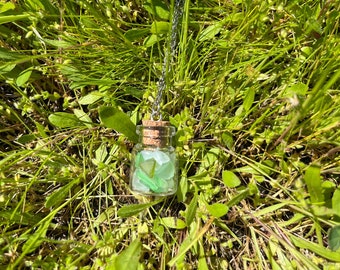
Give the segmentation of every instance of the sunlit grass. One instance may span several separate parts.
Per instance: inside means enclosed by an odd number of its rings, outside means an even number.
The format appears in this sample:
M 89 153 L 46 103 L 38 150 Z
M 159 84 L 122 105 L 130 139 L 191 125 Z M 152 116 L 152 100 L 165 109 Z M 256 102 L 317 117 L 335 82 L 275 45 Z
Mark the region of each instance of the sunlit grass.
M 110 1 L 61 1 L 27 1 L 0 3 L 0 158 L 0 266 L 14 269 L 27 267 L 46 269 L 82 268 L 87 269 L 189 269 L 338 269 L 340 264 L 339 243 L 336 237 L 328 238 L 331 227 L 338 234 L 340 195 L 339 123 L 340 118 L 338 42 L 339 14 L 337 1 L 318 2 L 312 1 L 185 1 L 177 55 L 172 63 L 163 107 L 164 115 L 177 129 L 176 144 L 180 168 L 179 190 L 175 196 L 158 200 L 135 196 L 128 189 L 129 167 L 133 143 L 128 140 L 130 134 L 123 129 L 121 134 L 107 127 L 100 115 L 102 107 L 114 107 L 128 115 L 134 125 L 149 117 L 156 93 L 166 47 L 166 31 L 157 32 L 151 25 L 156 21 L 168 22 L 173 1 L 129 1 L 124 4 Z

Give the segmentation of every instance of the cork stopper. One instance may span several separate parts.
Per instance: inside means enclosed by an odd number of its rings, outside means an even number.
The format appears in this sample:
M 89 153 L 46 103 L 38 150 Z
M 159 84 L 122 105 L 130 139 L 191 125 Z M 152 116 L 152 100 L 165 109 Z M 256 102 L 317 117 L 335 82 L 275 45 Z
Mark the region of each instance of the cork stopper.
M 171 136 L 172 135 L 170 131 L 170 125 L 169 121 L 161 121 L 147 120 L 143 120 L 142 122 L 143 126 L 142 133 L 142 143 L 146 145 L 149 145 L 159 147 L 163 147 L 167 145 L 168 144 L 169 136 Z
M 161 127 L 168 126 L 170 125 L 170 122 L 168 121 L 163 121 L 147 120 L 142 120 L 142 122 L 143 126 L 150 127 L 156 127 L 163 126 Z

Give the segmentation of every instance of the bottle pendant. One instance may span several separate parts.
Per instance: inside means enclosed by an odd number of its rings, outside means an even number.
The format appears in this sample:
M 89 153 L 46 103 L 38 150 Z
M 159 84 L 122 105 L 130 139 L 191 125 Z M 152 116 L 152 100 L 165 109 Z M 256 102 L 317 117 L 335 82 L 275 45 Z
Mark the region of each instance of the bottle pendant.
M 165 121 L 144 120 L 142 125 L 137 126 L 137 133 L 139 136 L 139 143 L 133 148 L 130 177 L 130 187 L 132 191 L 143 195 L 162 196 L 172 195 L 177 191 L 178 179 L 178 163 L 174 147 L 172 145 L 172 139 L 175 134 L 175 128 L 169 125 L 169 122 Z

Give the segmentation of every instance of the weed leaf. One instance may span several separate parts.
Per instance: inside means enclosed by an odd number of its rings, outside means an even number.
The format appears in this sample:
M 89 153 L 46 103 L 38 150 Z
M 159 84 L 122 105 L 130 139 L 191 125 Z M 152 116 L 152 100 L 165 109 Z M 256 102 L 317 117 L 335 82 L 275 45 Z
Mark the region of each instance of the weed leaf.
M 224 183 L 227 187 L 232 188 L 238 187 L 241 183 L 240 179 L 238 178 L 236 174 L 235 174 L 231 171 L 226 170 L 222 172 L 222 179 Z
M 205 168 L 209 168 L 213 166 L 215 166 L 214 165 L 218 159 L 220 153 L 220 149 L 215 147 L 209 150 L 204 157 L 201 164 L 201 169 Z
M 227 214 L 227 213 L 229 209 L 227 205 L 220 203 L 215 203 L 211 205 L 207 205 L 207 209 L 212 216 L 216 218 L 219 218 Z
M 66 48 L 71 47 L 74 45 L 71 43 L 67 42 L 63 40 L 58 40 L 44 39 L 44 43 L 45 42 L 50 45 L 60 48 Z
M 186 214 L 185 217 L 187 226 L 189 227 L 193 220 L 195 216 L 197 208 L 198 199 L 198 195 L 197 191 L 196 191 L 193 198 L 192 199 L 186 210 Z
M 21 136 L 16 140 L 20 143 L 23 144 L 25 144 L 31 142 L 37 138 L 36 135 L 32 134 L 26 134 Z
M 0 74 L 2 74 L 12 71 L 16 66 L 16 64 L 6 64 L 1 66 L 0 67 Z M 1 57 L 1 49 L 0 51 L 0 59 Z
M 73 127 L 82 126 L 83 124 L 77 117 L 76 115 L 70 113 L 62 112 L 57 112 L 55 113 L 50 115 L 48 118 L 52 125 L 62 128 L 69 128 Z
M 179 182 L 177 193 L 177 198 L 178 202 L 184 202 L 186 198 L 186 195 L 188 191 L 188 182 L 186 178 L 182 177 Z
M 107 158 L 108 153 L 107 148 L 105 143 L 102 143 L 95 152 L 95 159 L 92 161 L 97 165 L 101 163 L 104 163 L 106 158 Z
M 308 86 L 305 84 L 301 83 L 297 83 L 290 86 L 286 89 L 284 94 L 288 97 L 293 97 L 295 95 L 300 95 L 302 96 L 306 94 L 308 90 Z
M 316 166 L 311 166 L 307 168 L 304 178 L 304 180 L 307 186 L 308 191 L 310 195 L 311 204 L 312 203 L 320 203 L 324 202 L 324 195 L 322 191 L 322 183 L 320 173 L 320 168 Z
M 328 234 L 328 238 L 330 249 L 333 251 L 338 251 L 340 248 L 340 225 L 339 225 L 330 229 Z
M 127 39 L 131 42 L 132 42 L 139 39 L 143 37 L 149 33 L 149 29 L 141 29 L 135 28 L 137 29 L 131 29 L 126 32 L 125 33 L 124 35 L 126 39 Z
M 28 81 L 32 73 L 32 69 L 31 67 L 21 72 L 17 78 L 16 81 L 17 86 L 21 87 L 22 86 Z
M 141 251 L 142 245 L 139 239 L 135 239 L 130 245 L 115 258 L 115 269 L 119 270 L 122 269 L 126 269 L 133 270 L 138 269 L 139 262 Z
M 332 198 L 332 209 L 333 209 L 335 214 L 340 218 L 340 188 L 339 188 L 335 190 Z
M 209 269 L 208 265 L 206 261 L 206 257 L 203 244 L 202 245 L 202 241 L 200 241 L 198 242 L 199 246 L 199 253 L 200 255 L 198 261 L 197 269 L 200 270 L 209 270 Z
M 83 110 L 79 109 L 74 109 L 74 111 L 73 111 L 76 117 L 82 122 L 89 128 L 91 128 L 93 124 L 92 125 L 92 121 L 91 119 Z
M 28 254 L 34 252 L 41 244 L 43 242 L 46 235 L 47 230 L 54 216 L 55 215 L 51 215 L 46 221 L 42 223 L 36 231 L 36 232 L 31 235 L 28 239 L 23 246 L 23 254 Z
M 89 105 L 94 103 L 103 97 L 103 94 L 98 91 L 94 91 L 80 98 L 79 103 L 79 104 L 84 105 Z
M 232 199 L 228 201 L 226 205 L 230 208 L 231 207 L 238 204 L 241 201 L 246 198 L 250 195 L 250 193 L 249 189 L 246 189 L 240 192 L 232 198 Z
M 243 102 L 243 107 L 246 112 L 248 112 L 251 108 L 254 101 L 255 96 L 255 92 L 254 90 L 249 88 L 245 95 Z
M 156 0 L 147 0 L 145 4 L 144 3 L 144 8 L 151 14 L 163 20 L 168 20 L 170 15 L 169 10 L 164 1 Z
M 104 106 L 100 108 L 99 113 L 100 119 L 104 126 L 114 129 L 114 130 L 123 134 L 129 139 L 134 142 L 138 142 L 138 137 L 136 133 L 136 127 L 130 119 L 128 115 L 121 111 L 117 108 L 113 107 L 108 107 Z
M 232 134 L 228 133 L 230 132 L 226 132 L 222 134 L 221 137 L 221 138 L 223 142 L 228 148 L 228 149 L 232 149 L 233 148 L 234 140 Z
M 66 185 L 62 187 L 53 193 L 49 196 L 47 198 L 45 205 L 46 208 L 49 208 L 54 206 L 58 204 L 63 201 L 68 194 L 72 187 L 77 183 L 78 183 L 79 179 L 74 179 L 74 180 L 70 182 Z
M 159 41 L 158 35 L 154 34 L 151 35 L 145 38 L 143 45 L 144 43 L 144 46 L 149 47 L 153 45 Z
M 222 22 L 218 22 L 214 24 L 209 26 L 204 30 L 200 33 L 199 40 L 200 42 L 208 40 L 211 40 L 213 38 L 221 31 L 223 24 Z
M 283 203 L 279 203 L 266 207 L 255 212 L 254 211 L 254 216 L 257 217 L 264 216 L 270 213 L 272 213 L 284 207 L 289 203 L 285 202 L 281 202 Z
M 165 217 L 163 218 L 162 219 L 162 223 L 167 227 L 175 229 L 184 229 L 186 227 L 186 223 L 182 220 L 178 218 L 172 217 Z
M 164 199 L 160 199 L 150 203 L 142 204 L 136 204 L 126 205 L 122 207 L 118 210 L 118 216 L 123 217 L 128 217 L 133 216 L 150 207 L 162 201 Z
M 151 26 L 151 30 L 150 30 L 152 34 L 165 34 L 169 31 L 170 25 L 168 22 L 156 21 L 154 21 Z

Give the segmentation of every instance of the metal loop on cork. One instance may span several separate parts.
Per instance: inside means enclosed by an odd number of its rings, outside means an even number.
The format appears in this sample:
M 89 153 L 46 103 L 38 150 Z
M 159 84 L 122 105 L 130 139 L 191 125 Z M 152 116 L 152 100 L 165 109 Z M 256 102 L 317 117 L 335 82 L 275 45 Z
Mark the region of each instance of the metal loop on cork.
M 142 143 L 146 145 L 154 146 L 159 147 L 163 147 L 168 144 L 168 140 L 170 135 L 172 135 L 170 131 L 169 130 L 171 126 L 170 125 L 169 121 L 161 121 L 147 120 L 143 120 L 142 123 L 143 126 L 142 131 Z
M 153 107 L 151 115 L 151 120 L 146 120 L 149 121 L 162 121 L 162 113 L 160 111 L 160 104 L 157 105 L 159 106 Z M 159 103 L 162 101 L 157 102 Z M 155 105 L 157 103 L 156 101 Z

